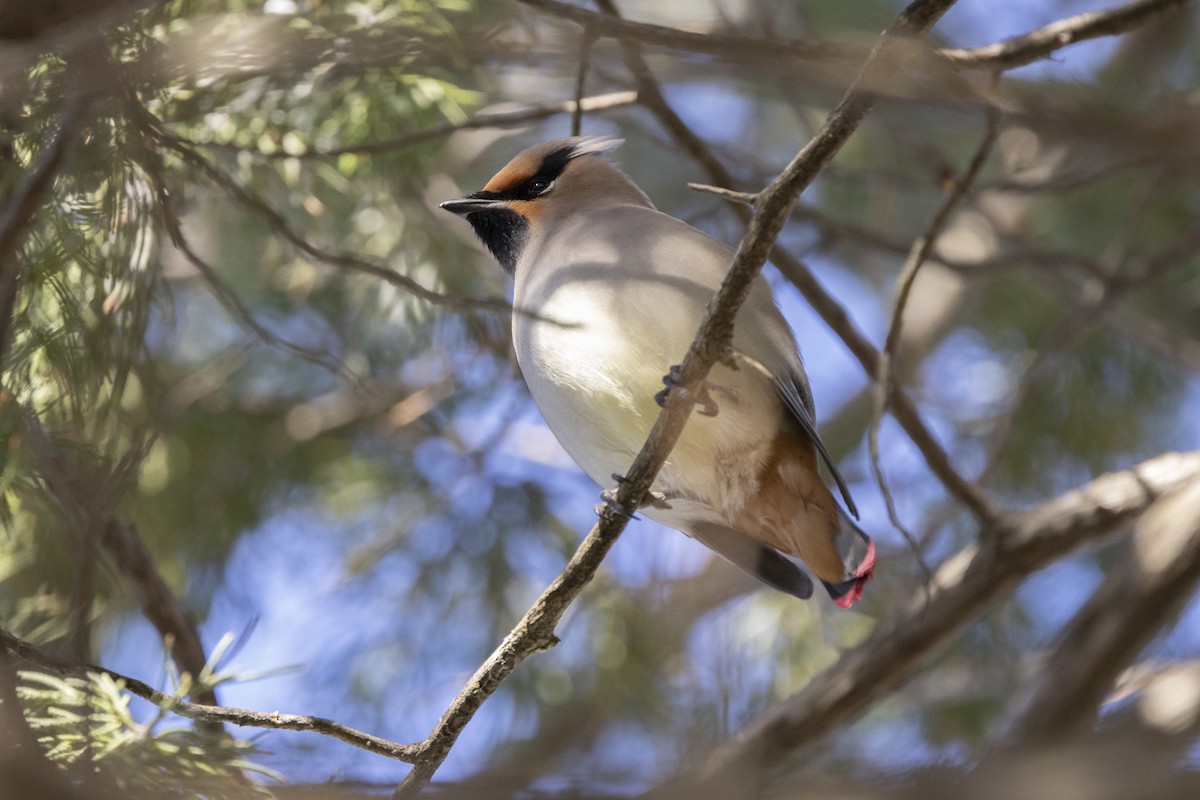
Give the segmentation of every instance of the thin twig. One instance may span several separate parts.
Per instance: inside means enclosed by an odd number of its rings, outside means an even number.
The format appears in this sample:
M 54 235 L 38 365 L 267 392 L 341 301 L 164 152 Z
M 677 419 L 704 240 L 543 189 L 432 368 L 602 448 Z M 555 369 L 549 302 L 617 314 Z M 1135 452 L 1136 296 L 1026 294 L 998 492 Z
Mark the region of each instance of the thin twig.
M 296 152 L 280 151 L 266 152 L 257 148 L 247 148 L 227 143 L 211 142 L 188 142 L 194 146 L 217 149 L 232 149 L 268 158 L 324 159 L 347 155 L 370 155 L 388 153 L 444 138 L 458 131 L 474 129 L 512 126 L 537 121 L 565 113 L 575 116 L 633 105 L 638 100 L 636 91 L 621 91 L 512 111 L 484 113 L 462 122 L 441 124 L 428 129 L 375 142 L 330 148 L 311 148 Z
M 394 798 L 412 798 L 426 786 L 477 709 L 522 660 L 536 650 L 555 644 L 554 627 L 568 605 L 589 581 L 629 520 L 629 512 L 617 509 L 635 509 L 644 502 L 654 480 L 683 429 L 694 407 L 682 391 L 670 391 L 646 442 L 616 490 L 614 501 L 602 507 L 600 517 L 567 567 L 460 692 L 425 742 L 422 760 L 395 790 Z M 681 362 L 677 386 L 696 387 L 728 349 L 733 330 L 733 322 L 800 192 L 808 185 L 848 139 L 874 103 L 875 95 L 861 88 L 868 79 L 873 79 L 886 62 L 889 69 L 896 69 L 895 41 L 923 34 L 953 4 L 953 0 L 917 0 L 909 5 L 883 36 L 824 125 L 777 178 L 765 188 L 726 278 L 710 305 L 689 350 Z
M 320 367 L 356 386 L 364 386 L 364 378 L 346 365 L 344 361 L 324 351 L 302 346 L 275 334 L 258 321 L 237 295 L 223 280 L 212 265 L 198 255 L 183 236 L 177 219 L 164 209 L 164 218 L 171 218 L 166 224 L 172 243 L 176 249 L 203 277 L 215 296 L 232 318 L 265 344 Z
M 420 746 L 394 742 L 362 732 L 325 718 L 277 712 L 259 712 L 234 707 L 216 706 L 188 702 L 160 691 L 142 681 L 101 666 L 68 662 L 54 657 L 0 627 L 0 646 L 28 662 L 55 674 L 67 676 L 85 676 L 89 674 L 102 674 L 122 683 L 126 690 L 166 710 L 194 720 L 259 728 L 313 732 L 329 736 L 373 753 L 409 763 L 419 758 Z
M 359 272 L 378 278 L 436 306 L 458 311 L 484 310 L 495 311 L 509 311 L 511 306 L 499 298 L 475 298 L 446 295 L 426 287 L 415 280 L 394 270 L 351 254 L 328 251 L 310 242 L 302 235 L 272 206 L 190 147 L 186 142 L 163 130 L 159 130 L 153 135 L 163 146 L 177 154 L 183 161 L 199 171 L 241 204 L 265 220 L 274 232 L 301 252 L 328 265 L 347 270 Z
M 970 162 L 934 216 L 924 234 L 915 241 L 897 279 L 897 292 L 884 345 L 879 355 L 875 380 L 875 396 L 874 409 L 868 429 L 868 447 L 871 470 L 881 491 L 891 523 L 901 533 L 924 571 L 927 583 L 932 580 L 932 574 L 925 562 L 916 539 L 900 518 L 895 500 L 882 468 L 879 449 L 879 431 L 892 391 L 892 365 L 898 354 L 903 317 L 909 295 L 922 265 L 926 262 L 943 230 L 969 190 L 991 152 L 999 131 L 1000 114 L 995 106 L 989 104 L 986 108 L 985 134 Z
M 143 141 L 139 141 L 142 169 L 148 177 L 156 199 L 159 220 L 174 248 L 197 270 L 208 285 L 213 295 L 235 321 L 265 344 L 325 369 L 332 374 L 359 387 L 364 380 L 341 360 L 326 352 L 302 346 L 275 334 L 265 327 L 220 276 L 216 269 L 204 259 L 191 247 L 184 234 L 173 196 L 168 189 L 163 165 L 157 153 Z M 124 96 L 126 108 L 134 119 L 144 118 L 146 113 L 133 91 L 129 89 Z M 138 128 L 144 133 L 145 125 Z
M 693 182 L 688 182 L 687 185 L 689 189 L 699 192 L 713 195 L 732 202 L 740 203 L 745 205 L 752 206 L 757 202 L 758 194 L 737 191 L 721 187 Z
M 798 40 L 774 40 L 728 33 L 702 33 L 677 29 L 665 26 L 630 21 L 608 13 L 595 13 L 579 6 L 553 0 L 518 0 L 522 3 L 549 15 L 591 28 L 597 36 L 611 37 L 620 41 L 654 45 L 682 51 L 758 60 L 776 58 L 794 58 L 807 61 L 827 62 L 860 63 L 867 56 L 864 49 L 850 46 Z
M 948 454 L 925 423 L 912 400 L 898 387 L 892 385 L 889 389 L 889 402 L 893 415 L 920 452 L 930 470 L 952 496 L 964 505 L 981 522 L 996 518 L 1001 513 L 992 500 L 981 489 L 958 472 Z M 798 289 L 810 306 L 842 340 L 869 377 L 874 377 L 878 372 L 879 353 L 858 327 L 845 308 L 824 288 L 805 264 L 780 247 L 772 253 L 772 260 L 784 276 Z
M 139 103 L 127 103 L 126 108 L 143 136 L 177 155 L 181 160 L 204 175 L 238 202 L 266 221 L 273 231 L 299 251 L 314 259 L 338 268 L 364 273 L 378 278 L 436 306 L 458 311 L 484 310 L 495 311 L 511 311 L 511 306 L 501 299 L 458 297 L 446 295 L 426 287 L 414 279 L 383 266 L 350 254 L 327 251 L 313 244 L 288 222 L 282 214 L 200 153 L 187 141 L 169 131 Z
M 590 63 L 590 59 L 592 48 L 596 39 L 594 31 L 589 27 L 585 27 L 580 36 L 579 50 L 574 99 L 574 106 L 571 117 L 571 136 L 581 136 L 584 109 L 583 94 Z

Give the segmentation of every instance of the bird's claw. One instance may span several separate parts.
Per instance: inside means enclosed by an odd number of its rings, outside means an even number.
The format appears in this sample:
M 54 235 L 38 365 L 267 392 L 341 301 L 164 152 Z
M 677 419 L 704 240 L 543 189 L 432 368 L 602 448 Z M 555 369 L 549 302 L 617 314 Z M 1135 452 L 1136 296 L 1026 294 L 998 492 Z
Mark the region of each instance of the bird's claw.
M 632 510 L 627 509 L 618 499 L 616 490 L 610 489 L 606 489 L 601 492 L 601 503 L 597 504 L 594 510 L 597 515 L 603 515 L 607 510 L 618 515 L 634 520 L 641 520 Z
M 653 490 L 648 490 L 644 499 L 642 505 L 662 509 L 667 509 L 671 508 L 670 504 L 665 493 L 661 491 Z M 613 473 L 610 478 L 619 485 L 627 483 L 629 479 L 618 473 Z M 615 492 L 612 490 L 607 490 L 601 494 L 607 504 L 610 500 L 615 504 Z M 617 511 L 623 514 L 618 506 Z M 636 516 L 631 515 L 635 520 Z M 598 509 L 602 507 L 598 505 Z
M 675 391 L 684 399 L 696 405 L 701 406 L 699 413 L 705 416 L 716 417 L 720 408 L 710 394 L 706 381 L 701 383 L 697 389 L 691 390 L 680 384 L 681 377 L 679 365 L 672 365 L 668 373 L 662 380 L 666 387 L 654 396 L 655 401 L 660 407 L 664 406 L 670 392 Z

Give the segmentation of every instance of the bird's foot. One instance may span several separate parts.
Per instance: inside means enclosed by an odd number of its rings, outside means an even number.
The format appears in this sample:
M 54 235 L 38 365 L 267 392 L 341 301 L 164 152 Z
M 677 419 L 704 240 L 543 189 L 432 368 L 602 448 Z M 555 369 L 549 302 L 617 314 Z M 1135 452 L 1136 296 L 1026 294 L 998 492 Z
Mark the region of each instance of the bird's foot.
M 668 373 L 662 380 L 666 388 L 655 395 L 654 399 L 660 407 L 664 406 L 669 393 L 673 391 L 677 393 L 686 400 L 701 407 L 699 413 L 706 416 L 715 417 L 719 411 L 719 407 L 709 392 L 710 387 L 707 381 L 702 381 L 696 389 L 689 389 L 681 384 L 680 365 L 672 365 Z M 728 392 L 729 390 L 714 385 L 713 389 Z
M 647 492 L 643 505 L 663 509 L 668 509 L 671 507 L 668 501 L 666 494 L 660 491 L 652 490 Z M 612 473 L 611 478 L 618 484 L 622 484 L 629 481 L 626 477 L 618 473 Z
M 625 517 L 631 520 L 639 520 L 640 518 L 631 510 L 624 506 L 618 499 L 616 490 L 611 489 L 606 489 L 601 492 L 601 503 L 597 504 L 594 510 L 598 516 L 602 516 L 606 511 L 610 511 L 615 514 Z

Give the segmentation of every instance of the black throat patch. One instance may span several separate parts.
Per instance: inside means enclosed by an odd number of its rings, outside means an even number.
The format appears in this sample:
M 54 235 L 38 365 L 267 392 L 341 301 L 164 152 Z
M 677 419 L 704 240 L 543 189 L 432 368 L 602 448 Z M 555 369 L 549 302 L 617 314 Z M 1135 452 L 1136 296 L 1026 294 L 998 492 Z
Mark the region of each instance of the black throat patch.
M 480 239 L 487 247 L 506 272 L 513 275 L 528 232 L 528 220 L 516 212 L 506 209 L 489 209 L 465 215 L 467 219 Z

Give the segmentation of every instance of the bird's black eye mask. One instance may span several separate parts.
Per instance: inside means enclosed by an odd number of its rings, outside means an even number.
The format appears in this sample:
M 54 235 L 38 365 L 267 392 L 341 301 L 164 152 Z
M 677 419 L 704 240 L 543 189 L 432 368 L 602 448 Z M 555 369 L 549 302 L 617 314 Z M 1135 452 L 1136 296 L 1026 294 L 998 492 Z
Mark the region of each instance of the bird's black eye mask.
M 506 201 L 511 200 L 530 201 L 547 194 L 552 190 L 554 183 L 575 156 L 574 148 L 564 147 L 545 156 L 534 174 L 518 184 L 499 192 L 480 191 L 470 195 L 470 199 L 481 199 Z
M 497 200 L 502 201 L 530 201 L 548 193 L 554 185 L 554 179 L 540 174 L 526 180 L 514 187 L 498 192 L 483 190 L 468 195 L 467 199 Z

